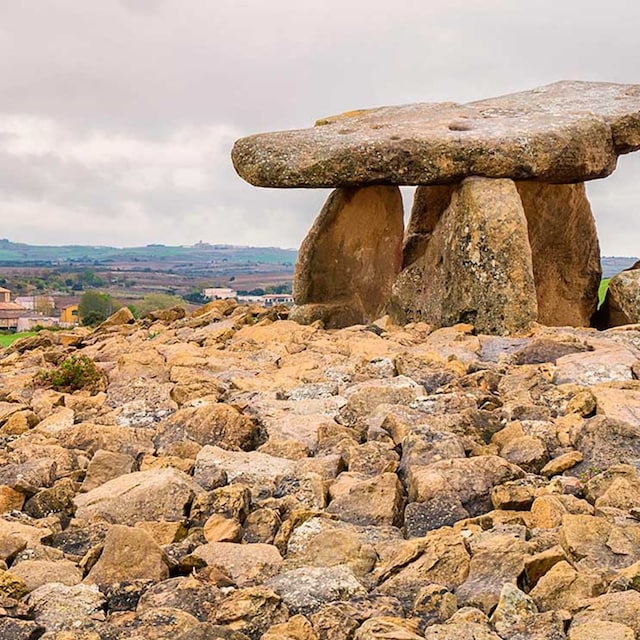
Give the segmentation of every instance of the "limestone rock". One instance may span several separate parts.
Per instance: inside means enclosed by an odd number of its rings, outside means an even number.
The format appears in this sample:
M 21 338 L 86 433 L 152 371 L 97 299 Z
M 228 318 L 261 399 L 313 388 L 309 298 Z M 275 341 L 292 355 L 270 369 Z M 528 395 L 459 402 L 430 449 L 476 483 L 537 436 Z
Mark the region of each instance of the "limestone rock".
M 546 184 L 538 182 L 516 182 L 526 216 L 533 263 L 533 273 L 538 305 L 538 320 L 541 324 L 561 326 L 588 326 L 596 307 L 601 274 L 599 245 L 595 223 L 585 192 L 584 184 Z
M 605 300 L 595 320 L 599 328 L 605 328 L 640 322 L 640 272 L 635 265 L 632 269 L 624 271 L 614 276 L 609 282 Z
M 569 451 L 554 458 L 544 465 L 540 471 L 541 474 L 545 476 L 550 477 L 561 474 L 575 466 L 584 460 L 584 456 L 578 451 Z
M 355 524 L 375 526 L 396 525 L 401 523 L 403 503 L 403 491 L 402 486 L 396 475 L 392 473 L 383 473 L 383 474 L 355 483 L 348 492 L 332 500 L 327 511 L 338 516 L 341 520 Z
M 597 620 L 593 620 L 579 625 L 572 625 L 567 638 L 569 640 L 634 640 L 636 637 L 632 628 L 626 625 L 620 623 Z
M 193 616 L 179 609 L 164 607 L 165 608 L 150 609 L 130 615 L 124 615 L 120 617 L 111 617 L 109 621 L 110 630 L 115 637 L 126 638 L 133 640 L 165 640 L 169 638 L 183 637 L 185 635 L 189 636 L 192 630 L 199 626 L 198 620 Z
M 202 620 L 208 619 L 216 607 L 224 597 L 222 591 L 212 582 L 204 581 L 198 577 L 192 575 L 185 577 L 177 577 L 162 581 L 146 588 L 140 597 L 135 610 L 140 613 L 149 610 L 164 608 L 180 609 Z
M 439 625 L 434 625 L 426 629 L 424 636 L 425 640 L 502 640 L 497 634 L 490 630 L 488 625 L 475 622 L 448 622 L 450 623 Z
M 257 426 L 252 419 L 242 414 L 235 408 L 227 404 L 215 402 L 201 401 L 196 405 L 184 407 L 174 413 L 159 424 L 156 431 L 155 445 L 160 450 L 167 448 L 172 443 L 188 440 L 201 445 L 218 445 L 226 449 L 239 450 L 249 450 L 257 447 L 259 434 Z
M 582 607 L 587 600 L 603 593 L 605 586 L 604 582 L 595 574 L 576 571 L 567 561 L 561 561 L 556 564 L 546 573 L 541 577 L 530 593 L 537 606 L 543 611 L 558 609 L 576 610 Z
M 438 495 L 423 502 L 412 502 L 407 505 L 404 512 L 404 526 L 407 538 L 424 536 L 429 531 L 446 526 L 451 526 L 460 521 L 470 516 L 457 497 L 444 494 Z
M 219 514 L 212 514 L 204 524 L 203 533 L 208 543 L 223 542 L 239 542 L 242 537 L 242 528 L 240 524 L 237 520 L 225 517 Z
M 11 573 L 23 581 L 28 591 L 30 592 L 45 584 L 52 582 L 60 583 L 68 586 L 77 584 L 81 582 L 83 577 L 82 572 L 72 561 L 62 559 L 57 561 L 39 560 L 28 560 L 13 564 L 11 569 Z
M 220 447 L 207 445 L 201 449 L 197 456 L 194 471 L 194 479 L 199 483 L 201 478 L 208 477 L 209 469 L 213 468 L 224 471 L 229 482 L 237 481 L 245 484 L 258 486 L 274 484 L 278 477 L 293 473 L 295 466 L 295 461 L 270 455 L 256 451 L 245 452 L 235 451 L 228 451 Z
M 402 272 L 395 281 L 389 305 L 390 314 L 396 322 L 423 321 L 436 326 L 449 326 L 462 322 L 473 324 L 478 332 L 494 334 L 519 333 L 528 331 L 538 316 L 537 302 L 531 294 L 535 289 L 526 218 L 515 184 L 509 180 L 489 180 L 482 178 L 468 178 L 454 191 L 450 204 L 435 227 L 424 254 Z
M 259 638 L 271 625 L 285 623 L 289 617 L 287 608 L 275 592 L 264 586 L 239 589 L 230 594 L 213 612 L 211 622 L 218 625 L 227 626 L 232 629 L 243 633 L 253 638 Z
M 568 354 L 557 359 L 553 383 L 560 384 L 570 383 L 587 387 L 598 384 L 616 381 L 633 380 L 632 367 L 637 361 L 637 352 L 626 347 L 615 345 L 609 345 L 605 348 L 591 351 Z
M 416 188 L 410 218 L 405 234 L 403 249 L 403 268 L 408 267 L 425 253 L 427 245 L 440 218 L 449 205 L 453 191 L 453 187 L 449 185 L 439 185 L 437 186 L 420 186 Z
M 83 584 L 68 586 L 57 583 L 49 583 L 38 588 L 29 595 L 28 601 L 33 611 L 35 622 L 50 632 L 65 630 L 79 630 L 85 628 L 91 628 L 105 619 L 104 606 L 104 598 L 96 586 L 91 586 Z
M 348 566 L 356 576 L 361 576 L 371 571 L 376 564 L 377 556 L 374 546 L 367 541 L 367 537 L 356 526 L 315 516 L 294 529 L 287 543 L 287 560 L 295 564 L 328 567 L 342 564 Z
M 596 621 L 616 623 L 630 627 L 637 637 L 640 632 L 640 593 L 631 591 L 604 594 L 585 603 L 587 606 L 577 613 L 571 622 L 570 633 L 576 628 L 586 624 L 592 624 Z
M 118 582 L 139 579 L 145 579 L 157 581 L 165 579 L 169 576 L 169 571 L 164 559 L 162 550 L 147 532 L 139 528 L 128 527 L 121 525 L 114 525 L 108 531 L 100 557 L 87 576 L 85 582 L 89 584 L 107 585 Z
M 579 570 L 603 572 L 611 576 L 616 570 L 631 565 L 640 559 L 640 525 L 636 524 L 626 525 L 616 525 L 609 522 L 604 518 L 595 516 L 567 514 L 563 516 L 560 537 L 560 542 L 570 558 L 574 561 L 575 567 Z
M 597 407 L 597 414 L 602 415 L 610 419 L 621 421 L 640 428 L 640 386 L 637 381 L 630 382 L 624 383 L 612 383 L 594 386 L 592 391 Z
M 365 622 L 356 632 L 354 636 L 354 640 L 383 640 L 389 638 L 394 638 L 400 640 L 421 640 L 422 636 L 416 623 L 401 618 L 383 617 L 375 617 Z
M 344 565 L 337 565 L 333 567 L 305 567 L 285 572 L 267 581 L 267 586 L 274 590 L 280 596 L 291 611 L 309 614 L 324 604 L 337 600 L 348 600 L 354 597 L 366 595 L 366 591 L 350 569 Z
M 205 561 L 207 565 L 218 567 L 240 585 L 250 584 L 257 581 L 261 582 L 278 571 L 283 560 L 276 546 L 258 543 L 252 544 L 239 544 L 228 542 L 217 542 L 198 546 L 192 554 Z
M 338 314 L 330 312 L 324 320 L 327 328 L 370 322 L 381 316 L 395 278 L 402 266 L 403 213 L 401 196 L 397 187 L 370 187 L 362 189 L 339 189 L 332 193 L 301 246 L 294 275 L 294 299 L 300 310 L 294 309 L 291 319 L 311 321 L 319 318 L 305 316 L 305 306 L 317 304 L 339 305 L 346 310 Z M 342 317 L 349 314 L 351 318 Z
M 528 552 L 527 544 L 510 535 L 493 535 L 480 543 L 474 551 L 470 562 L 468 579 L 456 589 L 457 598 L 462 605 L 478 607 L 488 614 L 498 602 L 505 583 L 515 584 L 518 577 L 524 568 L 524 562 Z
M 155 470 L 131 473 L 116 478 L 107 482 L 87 493 L 76 496 L 77 517 L 86 519 L 101 518 L 113 523 L 131 524 L 143 520 L 180 520 L 184 517 L 186 509 L 201 488 L 185 474 L 173 469 L 159 469 Z
M 233 165 L 244 179 L 257 186 L 282 187 L 328 187 L 370 184 L 426 185 L 452 183 L 470 175 L 481 175 L 494 178 L 536 179 L 559 183 L 572 183 L 607 175 L 614 169 L 616 155 L 637 149 L 640 144 L 638 117 L 640 90 L 637 86 L 565 81 L 523 92 L 461 105 L 450 103 L 418 104 L 356 111 L 320 120 L 314 128 L 257 135 L 237 141 L 232 152 Z
M 120 476 L 131 472 L 135 461 L 131 456 L 124 453 L 102 450 L 98 450 L 94 454 L 87 468 L 85 477 L 80 490 L 84 492 L 90 491 L 110 480 Z
M 107 329 L 127 324 L 131 324 L 135 322 L 135 318 L 129 308 L 125 306 L 123 306 L 106 319 L 103 323 L 99 325 L 98 329 Z
M 583 462 L 572 468 L 571 473 L 578 474 L 589 469 L 602 470 L 616 464 L 631 464 L 640 457 L 640 425 L 631 425 L 626 422 L 608 419 L 603 416 L 597 416 L 588 420 L 578 432 L 574 442 L 575 448 L 581 452 L 584 458 Z
M 398 547 L 392 558 L 380 568 L 380 584 L 377 589 L 377 593 L 397 597 L 407 609 L 411 608 L 421 588 L 434 583 L 439 584 L 449 589 L 455 589 L 467 579 L 469 572 L 469 555 L 463 538 L 460 533 L 445 527 L 428 533 L 424 538 L 412 541 L 408 547 Z
M 603 472 L 589 479 L 586 486 L 586 495 L 589 500 L 595 503 L 595 507 L 612 507 L 629 512 L 632 508 L 640 506 L 640 475 L 635 467 L 630 465 L 614 465 Z
M 274 625 L 268 629 L 266 633 L 261 638 L 261 640 L 319 640 L 310 622 L 302 615 L 294 615 L 285 623 Z
M 423 502 L 440 495 L 456 497 L 472 516 L 490 508 L 490 492 L 494 486 L 523 477 L 525 473 L 518 467 L 497 456 L 478 456 L 470 458 L 457 458 L 441 461 L 422 467 L 410 468 L 408 479 L 408 494 L 411 501 Z

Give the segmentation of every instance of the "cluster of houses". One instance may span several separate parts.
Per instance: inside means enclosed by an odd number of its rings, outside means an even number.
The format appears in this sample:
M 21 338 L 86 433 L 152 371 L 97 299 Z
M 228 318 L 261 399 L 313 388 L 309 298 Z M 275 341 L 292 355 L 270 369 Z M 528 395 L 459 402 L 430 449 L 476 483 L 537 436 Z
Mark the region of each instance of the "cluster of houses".
M 259 296 L 238 295 L 237 291 L 230 288 L 217 287 L 213 288 L 204 288 L 202 295 L 210 300 L 231 299 L 236 299 L 240 302 L 261 304 L 266 307 L 271 307 L 277 305 L 282 305 L 291 306 L 294 302 L 292 294 L 267 294 Z
M 70 327 L 78 324 L 78 304 L 66 305 L 60 309 L 56 309 L 55 299 L 51 296 L 19 296 L 11 301 L 11 291 L 0 287 L 0 330 L 21 332 L 30 330 L 37 326 L 51 326 Z
M 14 331 L 18 332 L 31 330 L 36 326 L 51 327 L 49 326 L 70 327 L 79 324 L 78 305 L 73 304 L 57 308 L 55 297 L 46 295 L 18 296 L 12 302 L 10 290 L 0 287 L 0 331 Z M 220 287 L 203 289 L 203 296 L 211 300 L 220 299 L 236 299 L 240 302 L 261 304 L 266 307 L 272 307 L 278 305 L 285 305 L 290 306 L 294 304 L 293 296 L 289 294 L 267 294 L 259 296 L 240 296 L 235 289 Z

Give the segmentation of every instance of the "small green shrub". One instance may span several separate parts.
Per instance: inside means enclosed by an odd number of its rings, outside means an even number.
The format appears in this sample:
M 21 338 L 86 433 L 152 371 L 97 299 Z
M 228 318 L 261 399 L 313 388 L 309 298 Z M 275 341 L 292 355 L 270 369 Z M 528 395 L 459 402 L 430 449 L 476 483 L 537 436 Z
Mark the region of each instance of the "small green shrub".
M 36 376 L 35 383 L 62 392 L 70 392 L 82 389 L 92 390 L 96 390 L 102 380 L 102 375 L 92 360 L 84 355 L 71 355 L 61 362 L 55 369 L 46 371 L 42 370 Z

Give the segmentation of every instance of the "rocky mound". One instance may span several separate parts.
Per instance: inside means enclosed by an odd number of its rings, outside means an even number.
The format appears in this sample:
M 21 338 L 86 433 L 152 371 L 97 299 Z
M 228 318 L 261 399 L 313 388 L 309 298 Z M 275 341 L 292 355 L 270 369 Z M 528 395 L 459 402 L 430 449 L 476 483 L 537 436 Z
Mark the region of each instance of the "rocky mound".
M 267 640 L 482 639 L 607 639 L 640 637 L 640 381 L 640 327 L 606 330 L 537 327 L 529 336 L 515 338 L 475 335 L 470 324 L 435 330 L 421 322 L 398 327 L 386 321 L 331 331 L 282 319 L 287 311 L 243 307 L 221 300 L 185 318 L 167 311 L 138 323 L 121 313 L 93 332 L 41 333 L 0 352 L 0 640 L 263 639 Z M 86 389 L 64 391 L 47 388 L 70 356 L 90 358 L 102 374 Z

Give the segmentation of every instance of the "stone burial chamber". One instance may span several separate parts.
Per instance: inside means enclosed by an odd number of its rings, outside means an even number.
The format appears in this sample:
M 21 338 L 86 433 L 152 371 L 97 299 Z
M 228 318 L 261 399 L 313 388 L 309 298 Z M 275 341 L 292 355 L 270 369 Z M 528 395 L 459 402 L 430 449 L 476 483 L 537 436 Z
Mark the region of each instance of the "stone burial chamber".
M 596 307 L 601 271 L 597 233 L 584 182 L 612 174 L 619 155 L 640 149 L 640 85 L 564 81 L 527 91 L 466 104 L 428 103 L 354 111 L 320 120 L 312 128 L 254 135 L 236 141 L 231 155 L 237 173 L 253 185 L 266 187 L 334 189 L 301 246 L 294 276 L 294 319 L 305 324 L 321 319 L 328 329 L 370 322 L 388 312 L 395 322 L 424 321 L 436 327 L 468 322 L 480 333 L 509 334 L 527 332 L 535 322 L 547 325 L 589 326 Z M 410 218 L 405 231 L 400 185 L 417 186 Z

